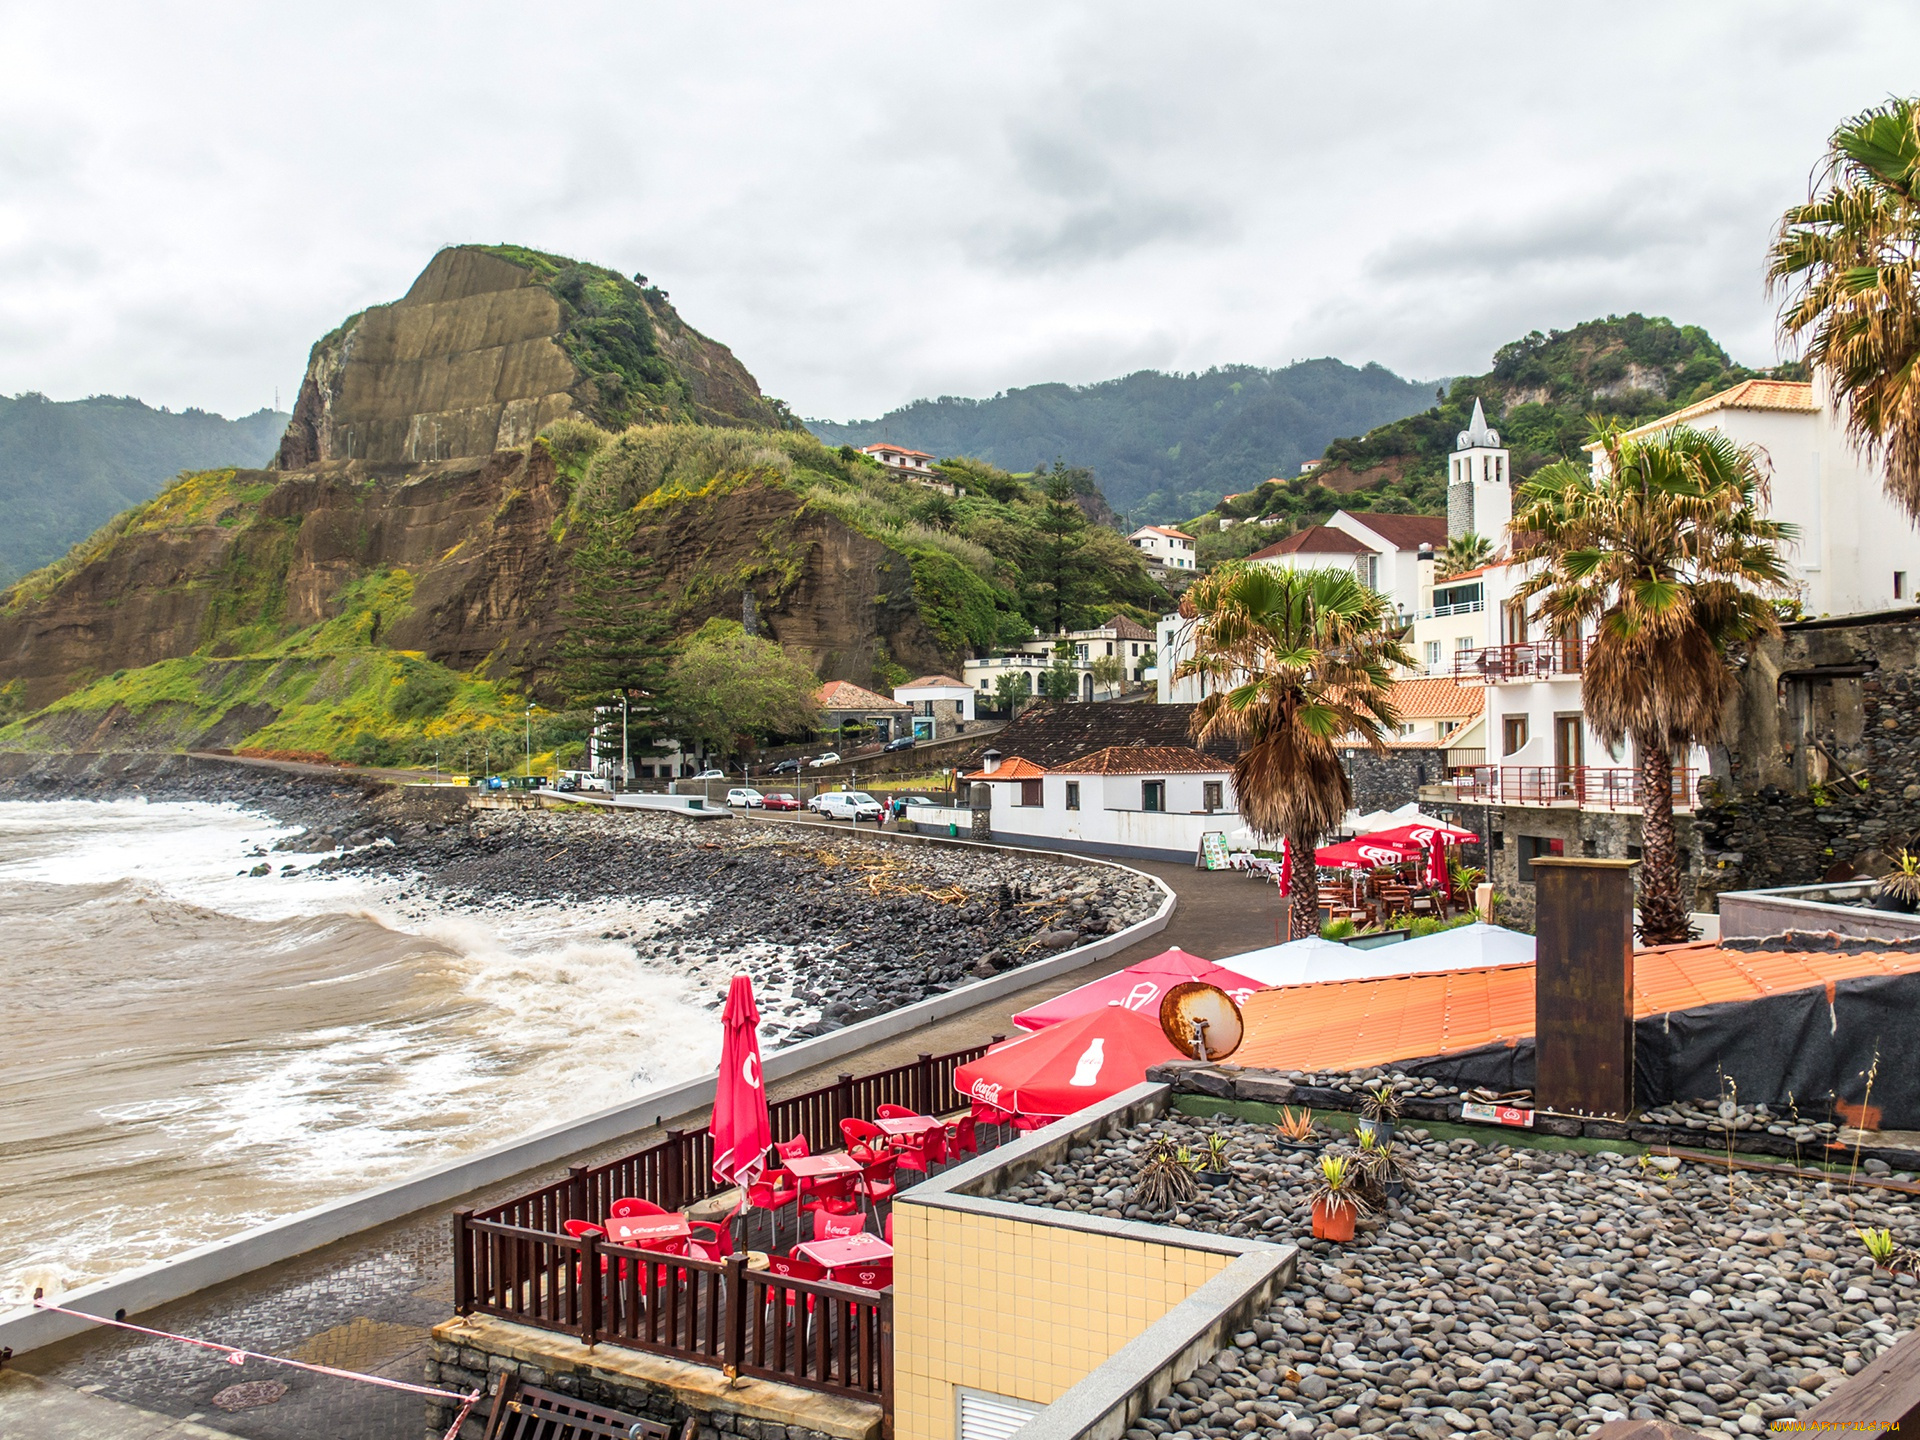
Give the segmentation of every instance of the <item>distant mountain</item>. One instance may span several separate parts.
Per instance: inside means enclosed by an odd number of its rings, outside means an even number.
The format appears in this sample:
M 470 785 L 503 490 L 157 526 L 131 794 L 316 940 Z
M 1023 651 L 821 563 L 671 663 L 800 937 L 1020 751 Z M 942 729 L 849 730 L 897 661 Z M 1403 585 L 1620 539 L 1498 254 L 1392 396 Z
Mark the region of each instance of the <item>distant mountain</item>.
M 807 421 L 808 428 L 827 443 L 863 445 L 886 439 L 943 456 L 969 455 L 1013 471 L 1029 471 L 1057 460 L 1091 469 L 1111 503 L 1137 524 L 1181 519 L 1210 509 L 1225 494 L 1248 490 L 1270 477 L 1292 476 L 1337 436 L 1356 434 L 1419 411 L 1433 403 L 1435 383 L 1404 380 L 1375 363 L 1360 368 L 1329 358 L 1303 361 L 1277 370 L 1238 365 L 1185 374 L 1147 371 L 1092 385 L 1045 384 L 1012 390 L 984 400 L 949 397 L 918 401 L 871 421 Z
M 97 396 L 74 402 L 54 402 L 32 392 L 12 398 L 0 396 L 0 583 L 55 560 L 121 510 L 150 499 L 181 470 L 263 465 L 274 450 L 290 417 L 264 409 L 234 421 L 195 408 L 176 413 L 127 397 Z

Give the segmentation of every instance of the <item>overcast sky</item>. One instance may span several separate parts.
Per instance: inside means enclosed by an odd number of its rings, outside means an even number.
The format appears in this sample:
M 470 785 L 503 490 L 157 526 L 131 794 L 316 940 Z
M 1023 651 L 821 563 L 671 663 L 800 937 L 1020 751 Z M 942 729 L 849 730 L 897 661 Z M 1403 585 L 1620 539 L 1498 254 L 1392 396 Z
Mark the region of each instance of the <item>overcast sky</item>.
M 649 275 L 696 327 L 730 344 L 765 387 L 806 416 L 865 419 L 922 394 L 988 395 L 1019 384 L 1332 355 L 1421 377 L 1482 371 L 1496 346 L 1527 331 L 1635 309 L 1705 326 L 1742 362 L 1776 357 L 1760 268 L 1772 220 L 1805 189 L 1827 133 L 1845 114 L 1920 85 L 1920 6 L 1865 3 L 1364 4 L 1032 4 L 491 5 L 0 5 L 0 392 L 115 393 L 239 414 L 294 395 L 310 343 L 353 310 L 398 297 L 441 244 L 511 240 Z

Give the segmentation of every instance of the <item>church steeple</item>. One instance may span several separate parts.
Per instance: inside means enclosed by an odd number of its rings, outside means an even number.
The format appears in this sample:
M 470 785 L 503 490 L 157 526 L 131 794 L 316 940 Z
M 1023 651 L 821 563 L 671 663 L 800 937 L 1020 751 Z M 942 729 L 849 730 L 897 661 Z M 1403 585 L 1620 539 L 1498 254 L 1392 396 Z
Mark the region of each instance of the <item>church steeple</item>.
M 1448 502 L 1448 538 L 1475 532 L 1492 543 L 1497 551 L 1503 547 L 1512 507 L 1507 450 L 1501 447 L 1500 434 L 1487 424 L 1481 400 L 1476 397 L 1469 426 L 1457 435 L 1456 451 L 1450 459 Z
M 1500 434 L 1488 426 L 1480 399 L 1476 396 L 1469 428 L 1458 434 L 1456 448 L 1462 451 L 1481 448 L 1496 449 L 1500 447 Z

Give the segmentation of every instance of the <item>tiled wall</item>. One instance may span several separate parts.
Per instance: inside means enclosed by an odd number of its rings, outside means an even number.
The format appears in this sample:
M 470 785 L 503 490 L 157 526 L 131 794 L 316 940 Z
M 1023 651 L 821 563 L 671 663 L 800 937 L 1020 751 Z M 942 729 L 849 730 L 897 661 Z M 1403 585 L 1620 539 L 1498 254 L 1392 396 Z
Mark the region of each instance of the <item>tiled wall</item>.
M 1044 1404 L 1051 1403 L 1233 1261 L 1233 1254 L 908 1202 L 895 1205 L 894 1391 L 896 1440 L 955 1440 L 957 1385 Z

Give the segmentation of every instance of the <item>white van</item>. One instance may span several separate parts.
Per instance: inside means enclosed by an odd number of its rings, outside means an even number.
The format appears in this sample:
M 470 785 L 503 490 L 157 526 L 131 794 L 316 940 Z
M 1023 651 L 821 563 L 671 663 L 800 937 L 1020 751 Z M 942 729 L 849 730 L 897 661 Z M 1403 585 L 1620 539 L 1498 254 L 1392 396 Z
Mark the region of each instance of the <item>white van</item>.
M 881 807 L 878 801 L 865 792 L 840 791 L 823 793 L 814 797 L 809 803 L 810 808 L 829 818 L 857 821 L 877 821 L 881 814 Z

